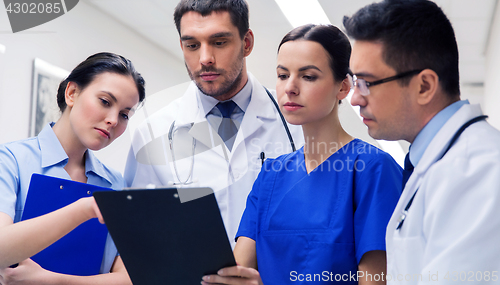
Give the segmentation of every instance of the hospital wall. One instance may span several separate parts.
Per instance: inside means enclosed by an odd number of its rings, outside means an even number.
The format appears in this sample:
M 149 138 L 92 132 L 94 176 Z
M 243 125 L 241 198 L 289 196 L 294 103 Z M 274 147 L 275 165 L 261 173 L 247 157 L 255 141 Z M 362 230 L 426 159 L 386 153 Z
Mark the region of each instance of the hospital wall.
M 5 53 L 0 54 L 1 60 L 0 72 L 2 72 L 0 90 L 0 143 L 24 138 L 28 135 L 29 129 L 33 59 L 38 58 L 69 71 L 91 54 L 103 51 L 108 51 L 120 54 L 132 60 L 136 68 L 146 79 L 146 91 L 148 95 L 177 84 L 189 80 L 183 62 L 136 33 L 85 2 L 81 2 L 68 14 L 40 26 L 16 34 L 10 33 L 10 26 L 4 7 L 0 4 L 0 43 L 6 47 Z
M 490 35 L 487 48 L 485 53 L 486 61 L 484 91 L 484 96 L 482 104 L 483 110 L 489 117 L 489 122 L 498 129 L 500 129 L 500 114 L 499 110 L 500 102 L 500 6 L 497 1 L 496 9 L 494 14 L 493 21 L 490 32 Z

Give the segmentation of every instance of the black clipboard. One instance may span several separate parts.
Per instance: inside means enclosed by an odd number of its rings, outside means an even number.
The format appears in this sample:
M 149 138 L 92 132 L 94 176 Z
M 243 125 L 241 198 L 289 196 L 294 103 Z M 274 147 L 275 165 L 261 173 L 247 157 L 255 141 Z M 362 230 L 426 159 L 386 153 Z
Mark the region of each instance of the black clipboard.
M 112 192 L 94 192 L 94 196 L 110 233 L 134 285 L 175 284 L 199 284 L 203 275 L 214 274 L 221 268 L 236 265 L 232 251 L 213 191 L 209 188 L 165 188 L 157 189 L 128 190 Z

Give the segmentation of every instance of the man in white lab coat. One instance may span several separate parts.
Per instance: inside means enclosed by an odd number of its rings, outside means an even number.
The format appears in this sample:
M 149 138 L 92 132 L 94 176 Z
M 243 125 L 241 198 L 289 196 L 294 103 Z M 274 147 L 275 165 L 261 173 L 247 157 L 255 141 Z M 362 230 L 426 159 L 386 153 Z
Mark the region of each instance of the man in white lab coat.
M 351 103 L 360 106 L 360 112 L 371 136 L 378 139 L 394 140 L 403 139 L 411 143 L 409 154 L 405 162 L 405 173 L 409 177 L 399 202 L 388 225 L 386 234 L 388 266 L 386 280 L 392 284 L 418 284 L 428 282 L 439 284 L 463 282 L 492 284 L 500 282 L 500 132 L 492 127 L 485 121 L 479 106 L 460 100 L 458 59 L 458 50 L 452 26 L 440 8 L 432 2 L 425 0 L 387 0 L 363 7 L 351 17 L 344 17 L 344 25 L 349 36 L 355 40 L 351 57 L 351 64 L 355 88 Z
M 183 187 L 201 186 L 213 188 L 230 241 L 234 247 L 234 238 L 246 203 L 246 199 L 259 172 L 264 159 L 269 157 L 273 158 L 292 151 L 293 141 L 297 148 L 303 145 L 303 137 L 300 127 L 288 125 L 281 117 L 273 95 L 246 70 L 246 57 L 252 52 L 254 41 L 253 33 L 249 28 L 247 3 L 243 0 L 212 1 L 182 0 L 175 9 L 174 18 L 179 33 L 186 66 L 192 82 L 184 95 L 148 118 L 135 134 L 125 171 L 125 177 L 129 186 L 138 187 L 150 184 Z M 225 107 L 218 107 L 223 103 L 229 103 L 228 115 Z

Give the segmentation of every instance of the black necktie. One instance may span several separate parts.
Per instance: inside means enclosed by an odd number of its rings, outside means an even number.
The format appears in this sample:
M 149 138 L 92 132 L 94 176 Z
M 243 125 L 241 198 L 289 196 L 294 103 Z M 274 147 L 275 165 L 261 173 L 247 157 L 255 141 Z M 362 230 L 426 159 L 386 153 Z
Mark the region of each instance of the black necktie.
M 402 185 L 402 190 L 404 190 L 406 184 L 414 169 L 414 167 L 411 162 L 409 156 L 409 152 L 408 152 L 405 158 L 403 174 Z
M 219 127 L 218 132 L 220 136 L 223 140 L 228 148 L 231 150 L 235 139 L 235 136 L 238 130 L 234 122 L 231 118 L 231 115 L 236 107 L 236 103 L 231 100 L 224 102 L 219 102 L 216 106 L 222 114 L 223 118 Z

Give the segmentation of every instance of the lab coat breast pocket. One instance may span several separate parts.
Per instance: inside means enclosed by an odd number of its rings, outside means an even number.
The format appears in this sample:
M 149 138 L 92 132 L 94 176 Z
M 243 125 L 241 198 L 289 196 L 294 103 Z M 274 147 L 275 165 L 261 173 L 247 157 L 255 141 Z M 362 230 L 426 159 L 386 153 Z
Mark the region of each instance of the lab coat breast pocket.
M 398 253 L 396 254 L 392 254 L 388 253 L 388 260 L 393 265 L 389 267 L 393 269 L 391 272 L 387 272 L 387 281 L 392 284 L 415 284 L 426 279 L 419 271 L 412 272 L 411 268 L 420 268 L 420 264 L 422 264 L 422 260 L 424 249 L 424 241 L 422 236 L 403 237 L 399 236 L 395 236 L 393 239 L 393 251 Z

